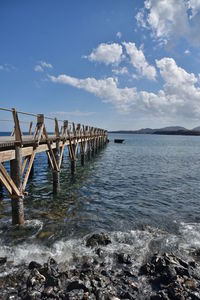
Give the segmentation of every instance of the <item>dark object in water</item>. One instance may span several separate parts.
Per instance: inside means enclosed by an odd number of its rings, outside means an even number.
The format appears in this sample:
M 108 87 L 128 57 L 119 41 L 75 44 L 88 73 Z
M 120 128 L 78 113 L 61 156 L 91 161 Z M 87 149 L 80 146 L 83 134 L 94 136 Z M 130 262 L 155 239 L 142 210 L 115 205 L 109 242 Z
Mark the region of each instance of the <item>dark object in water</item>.
M 124 139 L 114 139 L 114 143 L 123 143 L 124 141 Z

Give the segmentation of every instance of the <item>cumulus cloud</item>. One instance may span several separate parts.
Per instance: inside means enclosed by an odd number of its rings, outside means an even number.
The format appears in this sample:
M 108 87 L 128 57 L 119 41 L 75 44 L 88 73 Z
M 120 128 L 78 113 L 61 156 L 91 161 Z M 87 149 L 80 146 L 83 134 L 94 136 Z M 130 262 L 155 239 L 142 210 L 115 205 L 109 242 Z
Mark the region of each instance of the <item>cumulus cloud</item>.
M 94 78 L 90 77 L 89 78 L 81 79 L 73 77 L 63 74 L 64 75 L 60 75 L 57 77 L 53 76 L 49 76 L 50 80 L 55 83 L 60 83 L 70 85 L 75 87 L 79 89 L 82 89 L 93 94 L 98 97 L 102 99 L 106 102 L 110 102 L 114 104 L 117 108 L 123 111 L 128 111 L 131 104 L 131 100 L 133 95 L 136 94 L 136 88 L 126 88 L 120 89 L 118 86 L 118 82 L 116 78 L 109 77 L 104 79 L 100 79 L 98 80 Z
M 116 75 L 125 75 L 129 73 L 127 67 L 123 67 L 116 69 L 112 69 L 112 72 Z
M 143 76 L 151 80 L 155 80 L 156 78 L 156 70 L 154 66 L 148 64 L 143 52 L 142 49 L 137 49 L 135 43 L 128 42 L 130 43 L 128 43 L 124 42 L 123 44 L 125 47 L 126 51 L 130 58 L 130 61 L 133 66 L 141 76 Z
M 123 51 L 122 46 L 116 43 L 109 44 L 103 43 L 101 43 L 97 48 L 93 50 L 89 56 L 85 56 L 85 58 L 87 58 L 91 61 L 107 64 L 106 65 L 112 64 L 116 64 L 116 65 L 120 63 L 123 57 Z
M 44 72 L 46 68 L 47 69 L 53 69 L 53 68 L 52 64 L 48 63 L 44 61 L 40 61 L 40 63 L 36 65 L 35 64 L 34 71 L 37 72 Z
M 172 38 L 183 37 L 195 42 L 200 42 L 198 31 L 199 25 L 199 19 L 194 17 L 200 12 L 200 0 L 146 0 L 144 3 L 144 7 L 136 14 L 136 19 L 139 25 L 144 28 L 152 30 L 152 36 L 158 39 L 164 43 L 166 43 Z M 190 21 L 193 17 L 193 24 L 191 25 Z
M 191 12 L 190 19 L 194 18 L 200 11 L 200 0 L 190 0 L 186 3 L 188 4 L 188 9 L 191 9 Z
M 200 117 L 200 89 L 198 79 L 193 73 L 186 72 L 183 68 L 179 67 L 173 59 L 164 57 L 166 58 L 156 60 L 156 64 L 160 72 L 160 74 L 164 82 L 163 89 L 159 90 L 157 93 L 144 91 L 139 91 L 134 87 L 126 87 L 120 88 L 117 79 L 111 77 L 97 80 L 97 79 L 91 77 L 83 79 L 72 77 L 64 74 L 57 76 L 49 76 L 50 80 L 55 83 L 67 84 L 79 89 L 82 89 L 102 99 L 103 101 L 112 103 L 119 111 L 123 112 L 140 111 L 159 116 L 163 115 L 164 116 L 174 115 Z

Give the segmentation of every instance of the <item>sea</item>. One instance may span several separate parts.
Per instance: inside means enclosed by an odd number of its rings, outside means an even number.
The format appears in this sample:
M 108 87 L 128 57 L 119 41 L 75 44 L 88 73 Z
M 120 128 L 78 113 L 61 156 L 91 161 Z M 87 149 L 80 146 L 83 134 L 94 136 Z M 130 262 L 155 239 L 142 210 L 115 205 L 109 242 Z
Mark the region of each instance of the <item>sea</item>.
M 130 253 L 134 258 L 135 267 L 140 266 L 151 253 L 166 251 L 180 255 L 186 258 L 194 257 L 200 248 L 200 136 L 179 136 L 138 134 L 109 134 L 109 143 L 90 161 L 86 160 L 85 167 L 81 166 L 80 160 L 77 161 L 77 167 L 75 176 L 70 175 L 70 162 L 67 150 L 65 150 L 60 178 L 61 189 L 58 194 L 53 193 L 52 172 L 48 165 L 46 153 L 37 154 L 34 165 L 34 176 L 28 181 L 27 190 L 28 194 L 24 199 L 25 215 L 25 225 L 23 229 L 11 225 L 11 202 L 5 191 L 2 192 L 0 203 L 0 257 L 6 256 L 9 263 L 1 269 L 0 276 L 13 272 L 21 265 L 28 263 L 33 260 L 44 262 L 51 256 L 61 263 L 69 263 L 77 257 L 95 255 L 92 249 L 85 246 L 86 238 L 94 232 L 106 232 L 110 235 L 112 242 L 106 248 L 108 259 L 112 265 L 112 255 L 116 250 Z M 114 143 L 115 138 L 125 139 L 123 144 Z M 9 171 L 9 163 L 5 164 Z

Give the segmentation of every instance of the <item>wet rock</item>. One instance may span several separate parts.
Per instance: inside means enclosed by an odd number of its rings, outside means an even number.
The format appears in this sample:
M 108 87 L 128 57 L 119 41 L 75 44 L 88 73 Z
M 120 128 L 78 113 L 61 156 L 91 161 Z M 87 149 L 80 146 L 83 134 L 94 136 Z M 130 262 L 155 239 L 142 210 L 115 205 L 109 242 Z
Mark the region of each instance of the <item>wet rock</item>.
M 122 264 L 131 264 L 132 263 L 131 260 L 131 256 L 129 254 L 121 253 L 117 255 L 118 262 Z
M 89 247 L 96 247 L 100 245 L 106 246 L 107 245 L 111 243 L 111 239 L 110 238 L 106 233 L 102 232 L 100 233 L 96 233 L 89 237 L 86 241 L 86 246 Z
M 79 257 L 77 255 L 70 264 L 66 266 L 65 264 L 59 265 L 53 258 L 49 258 L 42 266 L 36 262 L 32 262 L 27 266 L 22 267 L 17 274 L 0 279 L 0 299 L 8 300 L 8 295 L 14 296 L 13 300 L 25 299 L 24 300 L 38 299 L 51 300 L 49 299 L 92 300 L 117 300 L 121 299 L 150 300 L 164 299 L 165 300 L 193 300 L 200 299 L 200 282 L 199 277 L 200 267 L 198 263 L 188 262 L 172 254 L 154 254 L 138 271 L 133 259 L 129 254 L 121 253 L 112 253 L 112 260 L 106 256 L 106 248 L 103 249 L 103 255 L 98 255 L 97 250 L 102 248 L 94 248 L 92 257 L 88 255 Z M 97 241 L 96 237 L 90 240 L 92 245 L 96 247 Z
M 69 292 L 73 290 L 83 290 L 84 292 L 88 292 L 88 288 L 85 286 L 84 282 L 80 280 L 75 280 L 77 281 L 73 281 L 69 283 L 67 287 L 67 291 Z
M 75 289 L 71 291 L 66 294 L 66 299 L 69 300 L 82 300 L 84 296 L 84 290 L 80 289 Z
M 7 257 L 0 257 L 0 265 L 2 265 L 6 263 L 7 261 Z
M 102 257 L 104 253 L 104 251 L 100 248 L 99 247 L 96 251 L 97 255 L 100 257 Z
M 29 264 L 28 269 L 29 267 L 29 270 L 35 269 L 33 268 L 39 269 L 43 266 L 42 265 L 34 261 L 31 261 Z

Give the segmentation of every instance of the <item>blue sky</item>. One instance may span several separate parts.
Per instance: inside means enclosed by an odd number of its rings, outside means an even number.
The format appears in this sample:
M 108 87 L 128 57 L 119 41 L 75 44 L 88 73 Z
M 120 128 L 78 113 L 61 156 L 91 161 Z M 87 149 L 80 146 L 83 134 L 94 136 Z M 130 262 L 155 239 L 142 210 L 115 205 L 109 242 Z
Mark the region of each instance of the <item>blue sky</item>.
M 161 127 L 169 125 L 182 125 L 190 128 L 200 125 L 200 35 L 199 31 L 200 19 L 200 0 L 149 0 L 145 1 L 119 0 L 70 0 L 60 1 L 52 0 L 35 1 L 15 0 L 0 0 L 0 107 L 15 107 L 20 110 L 44 114 L 109 129 L 135 129 L 143 127 Z M 9 129 L 9 125 L 5 122 L 0 122 L 2 130 Z M 1 113 L 1 119 L 8 118 Z

